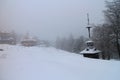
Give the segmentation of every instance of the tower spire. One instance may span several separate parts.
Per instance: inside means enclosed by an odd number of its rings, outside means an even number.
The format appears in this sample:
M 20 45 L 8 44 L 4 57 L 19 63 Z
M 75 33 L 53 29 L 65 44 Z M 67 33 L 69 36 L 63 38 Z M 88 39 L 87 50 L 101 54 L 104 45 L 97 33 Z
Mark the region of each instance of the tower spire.
M 88 26 L 89 24 L 89 13 L 87 13 L 87 14 Z
M 88 26 L 86 28 L 88 29 L 89 39 L 91 37 L 90 34 L 90 29 L 93 27 L 90 27 L 89 16 L 88 12 L 87 15 Z

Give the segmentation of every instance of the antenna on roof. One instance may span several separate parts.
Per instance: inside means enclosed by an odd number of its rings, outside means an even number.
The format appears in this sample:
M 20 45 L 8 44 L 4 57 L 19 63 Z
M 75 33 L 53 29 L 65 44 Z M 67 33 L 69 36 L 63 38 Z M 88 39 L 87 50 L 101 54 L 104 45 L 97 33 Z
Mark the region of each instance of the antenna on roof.
M 90 34 L 90 28 L 93 28 L 88 25 L 90 25 L 89 18 L 89 14 L 87 12 L 87 16 L 88 26 L 86 28 L 88 29 L 89 39 L 91 37 Z

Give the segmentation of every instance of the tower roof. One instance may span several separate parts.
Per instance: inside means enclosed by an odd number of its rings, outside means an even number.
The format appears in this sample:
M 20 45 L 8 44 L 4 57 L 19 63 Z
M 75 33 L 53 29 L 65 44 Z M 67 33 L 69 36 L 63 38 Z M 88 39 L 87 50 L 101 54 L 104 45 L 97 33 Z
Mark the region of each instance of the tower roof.
M 91 40 L 87 40 L 89 41 L 86 41 L 86 43 L 93 43 L 95 42 Z
M 96 49 L 97 48 L 89 49 L 87 48 L 85 49 L 79 53 L 82 54 L 92 54 L 101 53 L 101 51 Z

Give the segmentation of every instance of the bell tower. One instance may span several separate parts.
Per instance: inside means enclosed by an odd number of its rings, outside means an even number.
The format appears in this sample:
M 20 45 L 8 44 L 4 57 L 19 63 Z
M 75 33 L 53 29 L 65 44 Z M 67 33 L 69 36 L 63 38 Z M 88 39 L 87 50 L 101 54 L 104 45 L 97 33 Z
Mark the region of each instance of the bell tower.
M 94 41 L 91 40 L 90 29 L 92 28 L 89 23 L 89 14 L 87 14 L 87 19 L 88 23 L 86 28 L 88 29 L 88 35 L 89 39 L 90 40 L 86 41 L 86 45 L 87 45 L 85 49 L 84 50 L 80 52 L 81 55 L 82 53 L 84 57 L 94 58 L 99 59 L 101 56 L 101 51 L 96 49 L 94 45 Z

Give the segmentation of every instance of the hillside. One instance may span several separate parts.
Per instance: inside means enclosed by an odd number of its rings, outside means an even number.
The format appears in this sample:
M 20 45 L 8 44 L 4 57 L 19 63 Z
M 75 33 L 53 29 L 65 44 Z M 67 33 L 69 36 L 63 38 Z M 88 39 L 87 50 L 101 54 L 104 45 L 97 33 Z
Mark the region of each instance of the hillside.
M 0 48 L 3 48 L 4 50 L 5 51 L 0 51 L 0 76 L 1 80 L 120 80 L 119 73 L 120 75 L 120 63 L 119 61 L 111 60 L 110 61 L 100 60 L 85 58 L 80 55 L 72 53 L 67 52 L 50 47 L 30 47 L 16 46 L 4 45 L 0 45 Z

